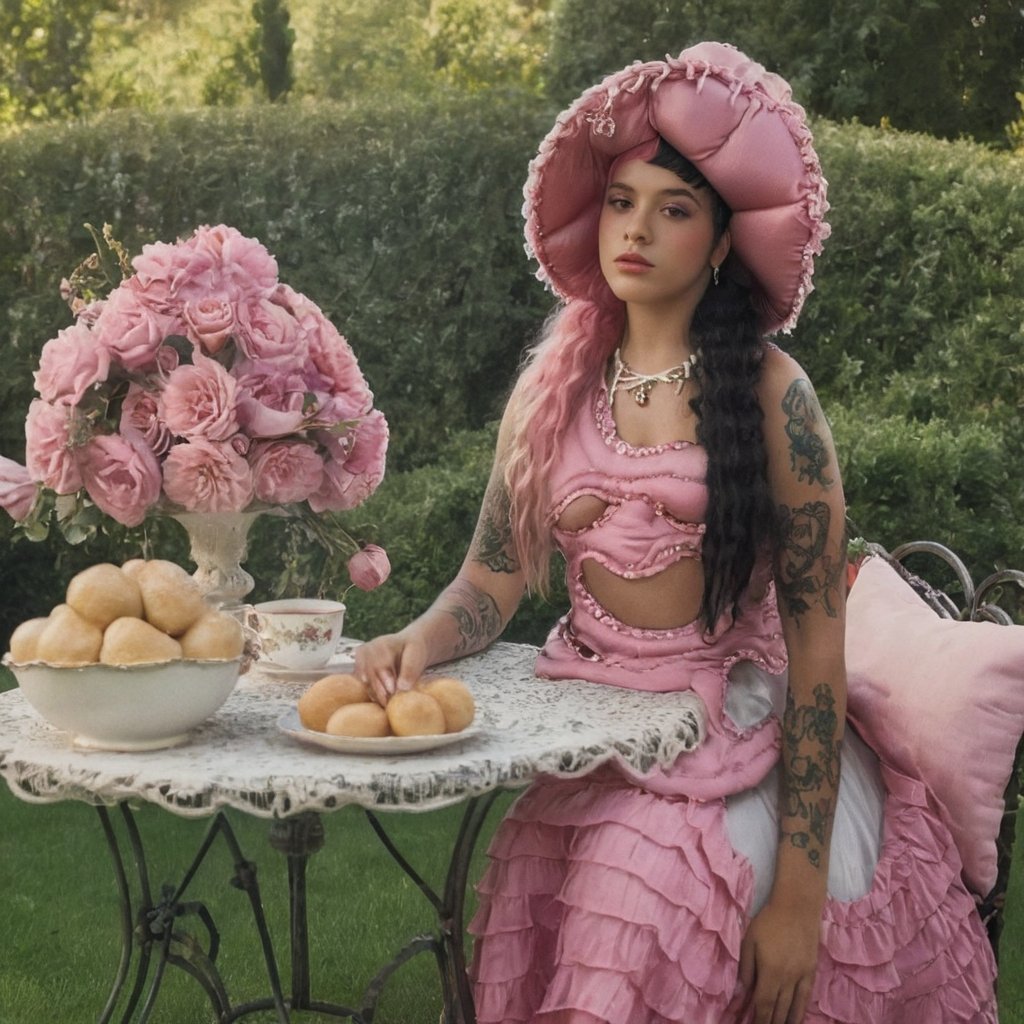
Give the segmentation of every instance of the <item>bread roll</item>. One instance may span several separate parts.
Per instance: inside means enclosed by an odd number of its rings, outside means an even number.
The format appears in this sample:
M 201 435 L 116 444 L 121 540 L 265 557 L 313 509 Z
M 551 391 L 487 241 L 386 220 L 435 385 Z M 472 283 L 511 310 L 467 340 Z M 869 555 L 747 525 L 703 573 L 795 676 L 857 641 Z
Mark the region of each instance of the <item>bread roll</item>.
M 450 733 L 462 731 L 473 721 L 475 714 L 475 703 L 472 695 L 464 683 L 457 679 L 449 677 L 441 677 L 424 682 L 418 689 L 434 698 L 440 706 L 444 715 L 446 732 Z
M 446 732 L 445 717 L 440 705 L 432 696 L 419 690 L 411 690 L 395 693 L 388 702 L 386 712 L 393 733 L 398 736 L 427 735 L 440 735 Z
M 68 604 L 61 604 L 54 608 L 37 639 L 36 658 L 56 666 L 76 666 L 98 662 L 104 633 L 93 623 L 84 618 Z
M 102 630 L 119 617 L 142 617 L 142 599 L 138 583 L 113 564 L 99 563 L 77 573 L 68 584 L 65 602 L 72 607 L 84 618 L 92 622 Z
M 48 617 L 29 619 L 21 624 L 12 633 L 9 644 L 11 658 L 14 662 L 21 663 L 31 662 L 37 659 L 38 638 L 49 622 Z
M 182 657 L 189 659 L 229 660 L 239 657 L 242 653 L 244 645 L 244 637 L 241 623 L 231 615 L 216 611 L 208 611 L 192 624 L 180 638 Z
M 138 618 L 122 617 L 110 624 L 104 633 L 99 659 L 103 663 L 111 665 L 125 665 L 168 662 L 180 659 L 182 655 L 181 645 L 174 639 L 152 625 Z
M 384 737 L 390 734 L 388 715 L 376 702 L 363 702 L 344 705 L 333 712 L 326 724 L 325 732 L 331 735 L 357 737 Z
M 144 565 L 137 575 L 146 621 L 173 637 L 180 636 L 209 609 L 195 580 L 182 568 L 176 564 L 165 560 L 150 560 Z
M 131 559 L 123 563 L 120 568 L 123 573 L 133 579 L 137 580 L 140 573 L 147 563 L 145 559 L 139 558 Z
M 333 713 L 341 707 L 352 704 L 369 702 L 370 695 L 365 685 L 353 676 L 348 674 L 332 674 L 319 679 L 305 691 L 298 701 L 298 711 L 300 720 L 305 728 L 317 731 L 326 731 L 328 721 Z

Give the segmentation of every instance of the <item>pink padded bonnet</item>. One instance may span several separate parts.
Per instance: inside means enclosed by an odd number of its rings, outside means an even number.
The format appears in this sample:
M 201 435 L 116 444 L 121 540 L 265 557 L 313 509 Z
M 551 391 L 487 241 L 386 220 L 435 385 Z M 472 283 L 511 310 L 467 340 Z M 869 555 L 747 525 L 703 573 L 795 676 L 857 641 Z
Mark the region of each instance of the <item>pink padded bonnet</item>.
M 564 299 L 593 296 L 599 277 L 597 230 L 609 169 L 618 156 L 660 135 L 697 167 L 730 207 L 732 250 L 723 270 L 750 284 L 762 331 L 790 330 L 812 288 L 813 260 L 828 235 L 826 186 L 803 109 L 792 101 L 789 85 L 729 45 L 705 42 L 683 51 L 678 58 L 631 65 L 588 90 L 559 117 L 531 163 L 524 204 L 528 249 L 541 265 L 537 275 Z

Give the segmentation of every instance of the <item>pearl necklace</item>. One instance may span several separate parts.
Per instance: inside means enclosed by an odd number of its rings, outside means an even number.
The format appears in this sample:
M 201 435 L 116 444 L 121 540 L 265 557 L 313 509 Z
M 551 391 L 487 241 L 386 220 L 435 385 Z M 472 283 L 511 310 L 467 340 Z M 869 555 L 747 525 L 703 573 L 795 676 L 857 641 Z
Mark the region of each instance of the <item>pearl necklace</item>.
M 643 406 L 647 404 L 651 388 L 657 383 L 675 384 L 676 395 L 681 394 L 684 385 L 695 373 L 698 362 L 698 352 L 693 352 L 679 365 L 658 373 L 647 375 L 637 373 L 622 360 L 620 347 L 614 352 L 614 371 L 609 396 L 609 402 L 613 401 L 616 391 L 621 390 L 632 394 L 638 405 Z

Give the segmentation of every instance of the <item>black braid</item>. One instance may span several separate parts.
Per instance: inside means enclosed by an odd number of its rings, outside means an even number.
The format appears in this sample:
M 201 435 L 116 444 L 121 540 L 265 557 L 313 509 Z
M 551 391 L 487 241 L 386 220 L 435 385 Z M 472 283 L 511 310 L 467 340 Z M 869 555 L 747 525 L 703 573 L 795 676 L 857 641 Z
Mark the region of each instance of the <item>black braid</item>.
M 738 614 L 740 598 L 749 583 L 756 560 L 773 538 L 774 509 L 767 479 L 767 460 L 763 431 L 763 412 L 756 393 L 764 351 L 748 291 L 724 274 L 718 286 L 709 287 L 696 312 L 692 330 L 701 350 L 700 395 L 691 403 L 698 416 L 697 435 L 707 454 L 708 511 L 702 549 L 704 589 L 700 618 L 708 630 L 712 629 L 724 613 Z
M 697 437 L 707 454 L 708 509 L 702 551 L 704 586 L 700 619 L 709 632 L 725 613 L 738 614 L 739 604 L 758 558 L 774 538 L 774 510 L 767 478 L 767 459 L 763 430 L 763 413 L 756 393 L 765 348 L 748 290 L 724 272 L 718 285 L 709 285 L 695 312 L 691 331 L 700 353 L 700 394 L 690 402 L 698 418 Z M 672 171 L 690 185 L 707 189 L 712 196 L 716 240 L 726 228 L 732 213 L 697 168 L 662 139 L 652 163 Z

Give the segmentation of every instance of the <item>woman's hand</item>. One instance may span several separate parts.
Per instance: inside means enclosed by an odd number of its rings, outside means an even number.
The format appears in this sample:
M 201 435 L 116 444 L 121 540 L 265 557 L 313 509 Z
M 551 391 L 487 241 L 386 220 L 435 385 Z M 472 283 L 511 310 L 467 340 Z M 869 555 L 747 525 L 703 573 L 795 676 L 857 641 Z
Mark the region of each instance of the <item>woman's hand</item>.
M 355 675 L 369 686 L 372 696 L 381 706 L 385 706 L 389 698 L 397 691 L 411 689 L 420 678 L 427 664 L 428 656 L 427 647 L 423 640 L 410 636 L 404 632 L 380 636 L 361 645 L 355 652 Z
M 740 961 L 740 980 L 745 993 L 745 1004 L 754 1024 L 801 1024 L 808 1006 L 817 965 L 820 928 L 820 911 L 806 906 L 789 907 L 769 902 L 751 921 L 741 946 Z

